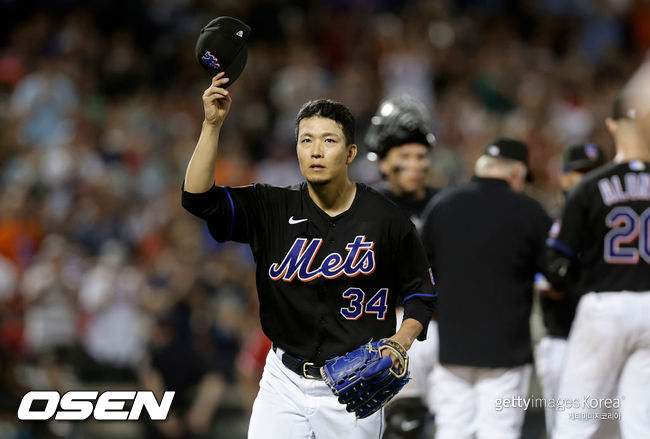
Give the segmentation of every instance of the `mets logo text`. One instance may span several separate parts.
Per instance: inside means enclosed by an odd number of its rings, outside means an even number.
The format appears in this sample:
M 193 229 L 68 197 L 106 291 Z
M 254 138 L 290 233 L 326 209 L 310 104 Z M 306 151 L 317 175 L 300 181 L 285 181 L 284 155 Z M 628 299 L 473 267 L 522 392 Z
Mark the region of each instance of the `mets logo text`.
M 356 236 L 354 240 L 346 245 L 347 254 L 344 258 L 338 253 L 331 253 L 325 257 L 318 268 L 312 269 L 312 264 L 322 243 L 322 239 L 314 239 L 310 241 L 305 238 L 297 238 L 281 263 L 274 263 L 270 265 L 269 273 L 270 279 L 290 282 L 297 276 L 300 281 L 308 282 L 322 276 L 328 279 L 336 278 L 342 275 L 349 277 L 354 277 L 360 274 L 369 275 L 375 271 L 375 255 L 373 249 L 374 241 L 365 241 L 365 236 Z
M 216 57 L 209 52 L 211 51 L 206 51 L 204 55 L 202 56 L 201 60 L 203 61 L 205 65 L 214 69 L 218 69 L 220 66 Z

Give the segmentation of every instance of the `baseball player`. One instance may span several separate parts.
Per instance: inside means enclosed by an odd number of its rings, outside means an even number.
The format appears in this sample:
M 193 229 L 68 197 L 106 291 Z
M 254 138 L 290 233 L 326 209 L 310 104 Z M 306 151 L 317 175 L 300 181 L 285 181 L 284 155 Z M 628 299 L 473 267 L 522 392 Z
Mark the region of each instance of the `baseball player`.
M 441 192 L 433 199 L 425 214 L 422 237 L 425 248 L 436 274 L 437 289 L 442 292 L 437 317 L 439 332 L 439 364 L 435 367 L 433 380 L 436 415 L 436 439 L 515 439 L 520 437 L 525 411 L 508 403 L 515 399 L 526 397 L 531 370 L 532 356 L 529 323 L 533 294 L 533 280 L 536 272 L 543 269 L 544 242 L 551 220 L 538 202 L 521 194 L 527 177 L 528 147 L 515 139 L 501 138 L 489 143 L 475 165 L 475 175 L 469 183 Z
M 596 431 L 606 409 L 620 404 L 620 427 L 623 438 L 650 437 L 650 270 L 650 143 L 644 141 L 642 127 L 649 119 L 647 109 L 631 106 L 627 98 L 634 91 L 627 87 L 614 103 L 612 117 L 607 119 L 606 124 L 616 143 L 616 153 L 614 161 L 588 174 L 570 193 L 560 223 L 548 241 L 552 255 L 549 261 L 548 278 L 557 290 L 565 290 L 572 272 L 577 273 L 576 293 L 582 294 L 569 337 L 565 369 L 560 382 L 559 400 L 576 402 L 557 412 L 553 438 L 590 438 Z M 607 399 L 613 390 L 618 398 Z
M 293 187 L 281 188 L 260 184 L 235 188 L 214 186 L 214 169 L 220 130 L 232 102 L 228 91 L 222 87 L 229 79 L 218 73 L 203 96 L 205 116 L 200 137 L 187 169 L 183 193 L 183 206 L 192 213 L 206 220 L 210 233 L 219 242 L 230 240 L 250 244 L 256 263 L 256 276 L 262 328 L 274 345 L 268 356 L 249 425 L 249 438 L 333 438 L 337 437 L 376 438 L 382 435 L 382 409 L 366 418 L 356 420 L 337 399 L 321 378 L 320 367 L 327 360 L 344 354 L 373 339 L 390 338 L 409 348 L 416 337 L 424 340 L 435 298 L 430 271 L 415 229 L 406 216 L 384 197 L 365 185 L 350 181 L 347 169 L 358 151 L 354 141 L 354 118 L 341 103 L 323 99 L 307 102 L 300 110 L 296 119 L 297 157 L 305 182 Z M 403 303 L 405 319 L 396 333 L 395 305 Z
M 417 228 L 421 228 L 423 211 L 430 199 L 436 194 L 437 190 L 427 184 L 431 158 L 430 154 L 436 140 L 431 130 L 431 117 L 424 104 L 407 95 L 382 101 L 373 119 L 364 139 L 370 157 L 379 159 L 379 164 L 384 183 L 377 189 L 406 213 Z M 426 341 L 415 341 L 409 351 L 411 380 L 387 408 L 386 418 L 387 424 L 386 438 L 397 438 L 406 435 L 412 438 L 429 436 L 433 428 L 432 416 L 433 410 L 432 386 L 429 385 L 438 354 L 437 325 L 433 319 L 429 324 Z M 398 308 L 398 322 L 402 320 L 402 311 Z
M 547 402 L 557 400 L 559 383 L 566 357 L 567 340 L 579 298 L 568 292 L 558 292 L 551 290 L 546 278 L 539 274 L 540 281 L 535 283 L 540 292 L 540 301 L 546 333 L 534 349 L 536 370 L 544 397 Z M 565 195 L 589 172 L 605 163 L 603 151 L 597 144 L 590 142 L 568 145 L 563 154 L 563 171 L 560 177 L 560 184 Z M 545 408 L 546 429 L 549 434 L 553 430 L 555 411 L 548 403 Z M 559 227 L 559 219 L 556 226 L 551 228 L 552 232 Z
M 430 128 L 431 118 L 424 104 L 414 98 L 407 96 L 401 96 L 397 98 L 388 99 L 381 103 L 365 136 L 365 142 L 371 157 L 380 159 L 380 171 L 386 183 L 378 190 L 398 205 L 409 217 L 419 230 L 421 224 L 421 215 L 428 202 L 438 191 L 426 183 L 430 165 L 430 151 L 435 143 L 435 137 Z

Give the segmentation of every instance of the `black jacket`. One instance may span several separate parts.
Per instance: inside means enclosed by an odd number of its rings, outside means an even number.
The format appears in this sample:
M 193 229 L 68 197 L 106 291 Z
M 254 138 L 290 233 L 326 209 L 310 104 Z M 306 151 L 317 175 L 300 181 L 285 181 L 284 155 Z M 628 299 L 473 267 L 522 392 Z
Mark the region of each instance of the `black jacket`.
M 469 183 L 442 192 L 432 200 L 426 211 L 423 229 L 423 242 L 436 277 L 436 288 L 439 295 L 437 315 L 440 341 L 440 363 L 484 367 L 512 367 L 532 362 L 529 320 L 533 295 L 532 288 L 535 274 L 544 267 L 544 242 L 552 221 L 538 202 L 524 195 L 514 192 L 505 180 L 474 177 Z

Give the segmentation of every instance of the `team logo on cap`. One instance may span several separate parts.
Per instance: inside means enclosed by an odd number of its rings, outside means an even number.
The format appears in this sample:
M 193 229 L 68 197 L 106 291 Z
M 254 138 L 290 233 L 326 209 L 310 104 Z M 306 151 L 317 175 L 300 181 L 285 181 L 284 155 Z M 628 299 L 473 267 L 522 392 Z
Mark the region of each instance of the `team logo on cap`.
M 243 32 L 242 30 L 238 30 L 240 31 L 236 32 L 236 36 L 240 37 L 241 39 L 243 36 Z
M 490 145 L 492 146 L 488 147 L 487 152 L 490 156 L 498 156 L 500 153 L 500 149 L 499 147 L 495 145 Z
M 599 156 L 599 153 L 598 148 L 595 144 L 591 143 L 587 143 L 584 147 L 584 150 L 587 157 L 591 160 L 597 160 Z
M 218 61 L 216 57 L 209 52 L 211 51 L 206 51 L 204 55 L 203 55 L 201 59 L 204 63 L 207 66 L 214 69 L 218 69 L 220 66 L 217 61 Z

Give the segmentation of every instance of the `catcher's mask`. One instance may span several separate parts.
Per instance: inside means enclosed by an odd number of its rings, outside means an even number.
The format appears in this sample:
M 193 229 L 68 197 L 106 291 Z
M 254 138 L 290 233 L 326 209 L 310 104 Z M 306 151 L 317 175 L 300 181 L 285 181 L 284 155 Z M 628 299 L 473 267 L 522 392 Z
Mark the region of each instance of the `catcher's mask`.
M 368 152 L 368 158 L 372 161 L 384 158 L 391 148 L 413 142 L 422 144 L 431 149 L 435 143 L 435 137 L 431 129 L 431 119 L 428 111 L 422 102 L 409 96 L 405 95 L 396 98 L 388 99 L 382 102 L 376 114 L 372 117 L 370 126 L 364 139 Z

